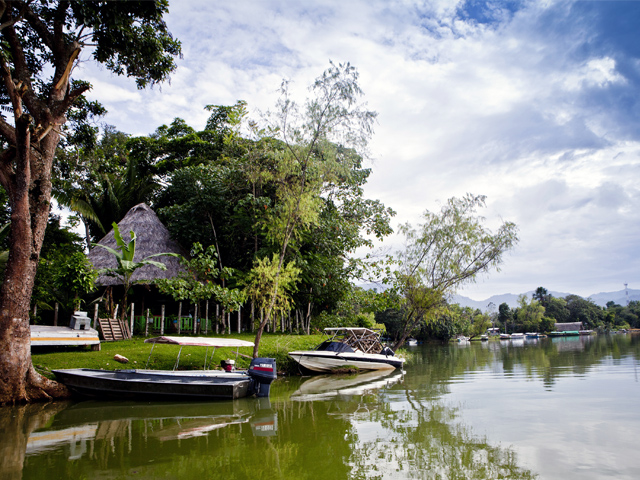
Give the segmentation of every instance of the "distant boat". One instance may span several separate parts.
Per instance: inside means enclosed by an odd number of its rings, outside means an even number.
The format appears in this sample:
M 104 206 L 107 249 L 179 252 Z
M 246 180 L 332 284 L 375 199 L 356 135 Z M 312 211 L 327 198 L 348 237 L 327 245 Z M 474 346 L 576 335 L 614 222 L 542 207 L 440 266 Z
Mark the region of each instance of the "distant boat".
M 457 337 L 457 341 L 460 343 L 465 343 L 469 341 L 469 337 L 463 336 L 461 335 Z
M 408 340 L 407 338 L 406 345 L 409 346 L 416 346 L 418 345 L 418 341 L 417 340 L 413 338 L 409 338 Z
M 480 340 L 483 341 L 487 341 L 489 340 L 488 335 L 483 334 L 483 335 L 480 336 Z
M 512 336 L 506 333 L 501 333 L 499 338 L 502 340 L 509 340 L 511 337 Z
M 524 335 L 523 333 L 512 333 L 511 336 L 511 340 L 523 340 L 525 336 Z
M 525 334 L 526 338 L 538 338 L 539 336 L 540 335 L 536 332 L 528 332 Z

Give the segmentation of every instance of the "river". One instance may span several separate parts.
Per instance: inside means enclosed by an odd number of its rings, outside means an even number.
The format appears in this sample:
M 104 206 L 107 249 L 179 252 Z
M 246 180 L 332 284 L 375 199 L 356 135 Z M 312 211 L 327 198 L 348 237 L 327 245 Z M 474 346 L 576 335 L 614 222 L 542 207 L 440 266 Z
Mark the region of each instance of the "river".
M 0 408 L 0 478 L 49 479 L 125 479 L 155 478 L 178 479 L 468 479 L 472 478 L 549 479 L 640 479 L 640 462 L 637 456 L 637 436 L 640 431 L 639 386 L 640 336 L 627 334 L 516 341 L 497 341 L 411 347 L 408 351 L 412 358 L 404 372 L 342 376 L 290 377 L 274 382 L 270 399 L 243 399 L 232 402 L 190 403 L 107 402 L 94 400 Z

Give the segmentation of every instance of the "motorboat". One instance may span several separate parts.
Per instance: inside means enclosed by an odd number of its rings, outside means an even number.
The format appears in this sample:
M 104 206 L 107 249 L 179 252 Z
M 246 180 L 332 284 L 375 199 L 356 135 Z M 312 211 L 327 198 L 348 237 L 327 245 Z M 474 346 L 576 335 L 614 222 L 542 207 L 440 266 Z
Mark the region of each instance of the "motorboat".
M 145 340 L 145 343 L 153 343 L 149 359 L 156 344 L 166 344 L 179 345 L 180 349 L 173 370 L 125 369 L 110 371 L 84 368 L 53 370 L 57 380 L 66 385 L 70 390 L 85 396 L 101 397 L 105 396 L 120 398 L 143 397 L 157 400 L 172 399 L 235 399 L 254 395 L 258 397 L 268 397 L 271 383 L 277 378 L 275 358 L 254 358 L 247 370 L 235 370 L 233 361 L 222 361 L 223 370 L 212 370 L 210 364 L 216 348 L 236 347 L 236 356 L 240 347 L 253 347 L 254 343 L 241 340 L 224 338 L 162 336 Z M 180 355 L 184 346 L 192 346 L 207 347 L 203 370 L 178 370 Z M 208 352 L 210 347 L 214 348 L 209 357 Z
M 499 336 L 500 340 L 509 340 L 511 337 L 512 336 L 506 333 L 501 333 Z
M 511 340 L 524 340 L 525 336 L 523 333 L 512 333 L 511 336 Z
M 368 328 L 352 327 L 339 327 L 337 328 L 324 328 L 324 334 L 330 337 L 313 350 L 295 351 L 289 352 L 289 356 L 304 368 L 314 372 L 332 373 L 352 367 L 359 370 L 380 370 L 401 368 L 405 359 L 396 356 L 394 351 L 381 343 L 379 332 Z
M 408 338 L 406 341 L 406 346 L 417 346 L 418 344 L 418 340 L 414 338 Z
M 460 343 L 465 343 L 469 342 L 470 338 L 462 335 L 461 335 L 457 337 L 457 342 Z

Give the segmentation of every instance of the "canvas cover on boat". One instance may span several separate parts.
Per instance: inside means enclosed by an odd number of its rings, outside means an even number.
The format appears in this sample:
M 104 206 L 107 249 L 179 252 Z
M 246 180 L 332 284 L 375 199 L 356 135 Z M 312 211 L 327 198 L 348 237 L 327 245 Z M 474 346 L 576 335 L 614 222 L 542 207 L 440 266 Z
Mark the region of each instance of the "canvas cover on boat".
M 186 346 L 224 347 L 253 347 L 255 343 L 242 340 L 227 338 L 192 337 L 159 336 L 161 337 L 150 338 L 145 340 L 146 343 L 172 344 Z
M 340 342 L 335 342 L 328 340 L 317 347 L 317 351 L 330 351 L 340 353 L 353 353 L 354 351 L 350 346 L 344 343 Z

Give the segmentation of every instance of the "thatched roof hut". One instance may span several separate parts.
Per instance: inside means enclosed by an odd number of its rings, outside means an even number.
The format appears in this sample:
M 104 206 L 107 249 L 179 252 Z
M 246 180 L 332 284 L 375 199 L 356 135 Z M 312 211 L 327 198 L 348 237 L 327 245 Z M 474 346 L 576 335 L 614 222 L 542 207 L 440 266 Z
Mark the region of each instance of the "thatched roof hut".
M 126 242 L 131 238 L 129 233 L 132 229 L 136 235 L 136 249 L 134 261 L 139 261 L 150 255 L 161 253 L 177 253 L 181 255 L 186 255 L 184 249 L 170 237 L 169 231 L 161 222 L 153 210 L 145 204 L 141 203 L 130 209 L 125 216 L 118 224 L 120 233 Z M 182 268 L 177 257 L 161 256 L 152 259 L 163 263 L 168 267 L 164 271 L 151 265 L 147 265 L 136 270 L 131 278 L 134 283 L 151 283 L 157 279 L 175 277 Z M 100 247 L 94 247 L 88 256 L 95 268 L 115 268 L 117 264 L 113 254 Z M 105 275 L 100 275 L 95 284 L 104 286 L 121 285 L 120 278 Z M 98 243 L 117 250 L 117 246 L 113 229 L 104 237 Z
M 577 331 L 582 330 L 583 327 L 581 322 L 572 322 L 568 323 L 556 323 L 555 326 L 555 331 L 560 332 L 573 331 Z

